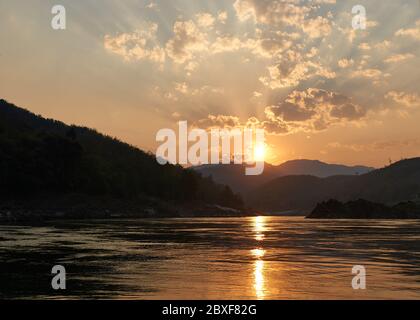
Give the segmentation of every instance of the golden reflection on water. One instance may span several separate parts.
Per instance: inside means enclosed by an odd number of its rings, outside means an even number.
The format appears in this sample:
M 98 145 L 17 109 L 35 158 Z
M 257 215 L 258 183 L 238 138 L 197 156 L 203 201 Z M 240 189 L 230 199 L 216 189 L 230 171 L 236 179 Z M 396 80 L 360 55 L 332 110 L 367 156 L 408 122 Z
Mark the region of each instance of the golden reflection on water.
M 6 272 L 0 273 L 0 295 L 7 299 L 56 299 L 60 298 L 79 299 L 265 299 L 420 299 L 420 269 L 417 256 L 420 240 L 420 221 L 366 221 L 309 221 L 299 217 L 247 217 L 235 219 L 234 225 L 231 218 L 218 218 L 214 227 L 208 228 L 209 219 L 160 219 L 96 221 L 64 221 L 42 227 L 0 226 L 0 264 Z M 77 285 L 70 293 L 63 296 L 45 292 L 38 284 L 45 278 L 42 270 L 46 270 L 56 255 L 79 266 L 74 276 Z M 370 279 L 366 290 L 353 290 L 351 269 L 355 261 L 369 265 Z M 32 261 L 43 268 L 31 269 L 32 282 L 18 272 L 26 261 Z M 244 239 L 244 243 L 233 241 L 228 253 L 220 243 L 228 237 Z M 173 241 L 173 230 L 180 231 L 179 239 Z M 199 245 L 207 235 L 206 247 Z M 17 292 L 15 280 L 21 286 L 22 290 Z M 367 241 L 378 245 L 366 248 Z M 66 248 L 59 244 L 66 242 Z M 313 245 L 305 246 L 309 242 Z
M 262 241 L 264 238 L 265 237 L 264 232 L 266 230 L 265 227 L 265 219 L 267 218 L 260 216 L 254 218 L 254 224 L 253 229 L 255 233 L 255 239 L 258 241 Z
M 257 260 L 256 262 L 255 260 L 254 279 L 254 284 L 255 292 L 257 299 L 264 299 L 265 294 L 264 291 L 264 276 L 263 272 L 264 266 L 264 261 L 262 260 Z
M 263 247 L 263 241 L 265 237 L 264 232 L 266 230 L 265 225 L 265 217 L 259 216 L 253 219 L 253 229 L 255 233 L 255 240 L 259 241 L 259 247 L 251 250 L 251 255 L 255 258 L 254 265 L 254 284 L 255 294 L 257 299 L 264 299 L 265 295 L 264 278 L 264 262 L 263 258 L 265 254 L 265 251 Z

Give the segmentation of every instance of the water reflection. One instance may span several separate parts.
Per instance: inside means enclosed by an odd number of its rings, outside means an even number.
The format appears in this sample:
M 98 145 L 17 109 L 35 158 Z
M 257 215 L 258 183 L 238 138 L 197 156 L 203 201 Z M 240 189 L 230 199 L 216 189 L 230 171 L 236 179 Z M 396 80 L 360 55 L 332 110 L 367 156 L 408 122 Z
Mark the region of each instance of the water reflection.
M 254 226 L 255 238 L 257 241 L 261 241 L 264 240 L 265 234 L 264 236 L 265 226 L 265 220 L 266 218 L 262 216 L 260 216 L 253 218 L 254 220 Z
M 16 298 L 157 299 L 367 299 L 420 299 L 420 220 L 395 221 L 381 220 L 312 221 L 298 217 L 233 218 L 211 218 L 161 219 L 57 222 L 40 227 L 0 226 L 0 298 Z M 58 263 L 67 266 L 72 275 L 67 289 L 59 293 L 51 290 L 50 266 Z M 367 290 L 353 290 L 351 284 L 352 277 L 351 270 L 354 264 L 365 265 L 369 271 Z
M 254 277 L 254 284 L 255 292 L 257 299 L 264 299 L 265 296 L 264 291 L 264 276 L 263 272 L 264 268 L 264 261 L 262 260 L 257 260 L 256 262 L 255 260 Z
M 264 280 L 264 262 L 263 258 L 265 254 L 265 251 L 262 246 L 263 245 L 263 241 L 265 237 L 264 232 L 266 230 L 265 223 L 265 217 L 259 216 L 260 217 L 255 217 L 253 222 L 254 224 L 255 240 L 259 241 L 259 247 L 251 250 L 251 253 L 255 259 L 254 266 L 254 284 L 255 294 L 257 299 L 264 299 L 265 295 Z
M 265 250 L 264 250 L 260 248 L 256 249 L 251 250 L 252 255 L 258 259 L 260 260 L 264 255 L 265 254 Z

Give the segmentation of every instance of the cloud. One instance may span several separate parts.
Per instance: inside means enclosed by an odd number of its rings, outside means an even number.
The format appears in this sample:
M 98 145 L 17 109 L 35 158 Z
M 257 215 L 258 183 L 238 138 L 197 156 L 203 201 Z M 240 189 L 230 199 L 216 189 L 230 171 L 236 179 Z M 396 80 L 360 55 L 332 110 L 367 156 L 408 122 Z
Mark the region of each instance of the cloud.
M 305 20 L 301 26 L 302 30 L 311 38 L 318 38 L 328 36 L 331 32 L 331 28 L 330 21 L 323 17 L 319 16 L 313 19 L 309 19 Z
M 251 53 L 257 56 L 270 59 L 275 57 L 291 47 L 293 43 L 288 39 L 286 35 L 283 35 L 281 38 L 277 36 L 268 37 L 260 39 L 252 38 L 245 39 L 241 39 L 237 37 L 229 36 L 221 36 L 217 37 L 211 45 L 209 49 L 209 53 L 214 54 L 226 52 L 233 52 L 241 50 L 246 50 Z
M 199 65 L 198 62 L 194 61 L 189 61 L 186 65 L 184 69 L 187 71 L 187 75 L 190 76 L 193 71 L 196 70 Z
M 377 69 L 369 68 L 365 69 L 361 69 L 357 70 L 352 73 L 352 77 L 361 77 L 371 79 L 379 80 L 383 74 L 381 70 Z
M 383 61 L 387 62 L 385 63 L 392 63 L 404 61 L 408 59 L 410 59 L 416 57 L 412 54 L 409 53 L 405 54 L 397 54 L 393 55 Z
M 420 96 L 417 94 L 413 93 L 411 94 L 403 92 L 393 91 L 389 91 L 385 96 L 386 99 L 390 99 L 398 104 L 408 107 L 415 107 L 420 106 Z
M 189 60 L 191 60 L 196 52 L 202 52 L 208 49 L 208 42 L 206 36 L 197 26 L 192 20 L 187 21 L 176 21 L 173 28 L 174 36 L 166 45 L 166 50 L 169 57 L 173 59 L 177 63 L 182 64 Z
M 271 135 L 284 135 L 289 133 L 290 129 L 287 124 L 283 121 L 279 120 L 275 121 L 263 121 L 260 126 L 264 129 L 266 134 Z
M 231 52 L 236 51 L 245 47 L 245 46 L 241 39 L 240 39 L 236 37 L 226 36 L 222 36 L 224 37 L 217 37 L 215 41 L 211 44 L 210 51 L 214 54 L 225 52 Z
M 388 64 L 410 60 L 415 71 L 416 51 L 402 41 L 384 40 L 384 34 L 373 28 L 368 31 L 351 30 L 351 12 L 340 11 L 340 7 L 334 8 L 335 0 L 235 0 L 227 5 L 211 11 L 195 11 L 190 14 L 185 13 L 185 20 L 179 16 L 173 16 L 172 35 L 160 32 L 157 40 L 155 27 L 141 28 L 135 32 L 107 38 L 105 42 L 108 50 L 120 55 L 127 61 L 146 60 L 165 62 L 168 78 L 161 97 L 174 101 L 182 109 L 200 105 L 190 113 L 193 121 L 204 117 L 203 124 L 228 122 L 237 110 L 236 105 L 247 105 L 259 115 L 258 125 L 276 134 L 284 134 L 303 131 L 320 131 L 336 124 L 348 122 L 361 123 L 367 111 L 349 98 L 339 103 L 334 100 L 343 95 L 338 94 L 344 87 L 346 92 L 351 92 L 373 110 L 384 102 L 384 94 L 396 86 L 404 71 Z M 398 30 L 400 25 L 391 30 L 387 29 L 388 35 L 412 36 L 414 31 L 406 28 Z M 389 94 L 387 98 L 407 104 L 409 96 L 398 95 L 394 92 Z M 248 123 L 247 116 L 254 115 L 253 111 L 241 113 L 241 125 Z M 385 24 L 381 16 L 376 16 L 377 21 L 370 22 L 369 27 Z M 234 70 L 229 77 L 220 76 L 221 70 Z M 325 89 L 323 99 L 315 97 L 324 90 L 304 88 L 315 88 L 321 86 Z M 409 73 L 406 83 L 413 83 L 413 74 Z M 282 94 L 282 98 L 274 102 L 271 97 Z M 304 102 L 297 102 L 297 96 L 305 96 Z M 237 85 L 243 82 L 244 76 L 249 78 L 243 86 Z M 286 87 L 290 94 L 284 97 Z M 226 108 L 226 115 L 219 115 Z M 352 45 L 348 40 L 356 39 Z M 183 116 L 188 117 L 187 112 L 182 112 Z M 332 5 L 326 9 L 322 5 Z
M 292 47 L 293 43 L 288 34 L 282 33 L 284 34 L 269 37 L 265 37 L 249 43 L 251 46 L 250 48 L 254 54 L 261 56 L 261 57 L 272 58 L 277 56 L 286 50 Z
M 176 119 L 180 119 L 181 118 L 181 114 L 178 112 L 173 112 L 172 115 L 172 117 Z
M 358 47 L 360 48 L 358 49 L 365 50 L 370 50 L 371 48 L 369 44 L 364 42 L 365 43 L 360 43 Z
M 151 2 L 144 7 L 148 9 L 153 9 L 157 8 L 157 4 L 155 2 Z
M 311 1 L 312 3 L 319 4 L 336 4 L 336 0 L 308 0 Z
M 356 37 L 357 33 L 355 29 L 351 28 L 343 28 L 339 27 L 339 30 L 346 36 L 347 40 L 351 43 L 353 43 L 353 42 Z
M 242 37 L 227 35 L 221 35 L 213 30 L 216 18 L 208 13 L 200 13 L 195 16 L 195 20 L 181 21 L 176 21 L 173 28 L 174 36 L 166 43 L 166 51 L 168 56 L 175 62 L 181 64 L 193 61 L 196 54 L 211 55 L 228 52 L 235 52 L 241 50 L 246 50 L 255 55 L 266 58 L 272 58 L 290 48 L 293 43 L 291 39 L 297 35 L 285 33 L 278 33 L 258 38 L 246 36 Z M 218 16 L 217 20 L 224 21 L 227 16 L 227 12 L 221 12 Z M 189 68 L 190 73 L 193 70 Z
M 346 58 L 342 59 L 338 61 L 338 65 L 339 67 L 345 69 L 343 68 L 347 68 L 353 65 L 354 64 L 354 60 L 352 59 L 344 59 Z
M 274 25 L 278 26 L 283 25 L 297 25 L 303 22 L 306 13 L 310 12 L 310 8 L 303 6 L 298 6 L 298 1 L 292 0 L 287 1 L 281 0 L 268 1 L 266 0 L 235 0 L 234 7 L 239 20 L 244 21 L 250 19 L 254 19 L 257 23 Z
M 222 11 L 218 13 L 217 18 L 217 19 L 220 23 L 225 24 L 228 18 L 228 13 L 226 11 Z
M 379 26 L 379 22 L 378 21 L 368 20 L 366 24 L 367 28 L 373 28 Z
M 210 114 L 207 118 L 203 119 L 200 119 L 197 123 L 197 125 L 201 128 L 231 128 L 240 127 L 241 123 L 238 117 L 234 116 L 226 115 L 214 115 Z
M 189 84 L 185 82 L 174 82 L 172 88 L 169 89 L 160 94 L 167 99 L 175 102 L 179 101 L 183 104 L 193 104 L 197 105 L 202 103 L 202 101 L 207 101 L 211 98 L 219 98 L 223 96 L 225 92 L 224 89 L 225 88 L 208 85 L 196 86 L 195 88 L 191 83 Z
M 209 13 L 200 13 L 196 15 L 196 19 L 198 26 L 205 28 L 212 28 L 214 24 L 216 19 Z
M 284 24 L 301 29 L 306 37 L 313 38 L 324 36 L 332 31 L 328 19 L 318 16 L 311 18 L 304 17 L 314 9 L 312 0 L 310 6 L 301 5 L 299 0 L 278 0 L 272 1 L 236 0 L 234 6 L 238 19 L 247 20 L 249 14 L 263 24 L 274 24 L 268 28 L 256 29 L 255 35 L 246 34 L 232 36 L 231 34 L 222 32 L 216 22 L 224 23 L 227 18 L 227 11 L 220 11 L 215 15 L 205 12 L 195 14 L 191 20 L 175 22 L 173 28 L 173 36 L 161 46 L 155 45 L 150 49 L 145 42 L 156 43 L 156 30 L 152 30 L 152 35 L 137 31 L 131 34 L 126 34 L 117 39 L 106 38 L 106 48 L 123 56 L 126 61 L 145 59 L 163 62 L 166 56 L 177 64 L 185 64 L 186 75 L 190 76 L 204 57 L 229 52 L 245 51 L 262 58 L 269 59 L 277 59 L 278 63 L 268 66 L 269 76 L 260 76 L 259 80 L 267 86 L 273 89 L 298 85 L 303 80 L 310 79 L 314 75 L 330 79 L 336 76 L 334 72 L 321 66 L 320 62 L 304 61 L 316 57 L 319 53 L 315 46 L 307 53 L 302 52 L 299 61 L 294 60 L 290 62 L 284 61 L 291 57 L 294 52 L 304 51 L 304 45 L 296 43 L 302 38 L 301 33 L 280 31 L 277 29 L 278 24 Z M 335 1 L 317 1 L 316 4 L 333 4 Z M 286 74 L 287 79 L 278 79 L 284 77 Z M 277 72 L 276 67 L 281 73 Z
M 187 84 L 184 82 L 182 83 L 175 83 L 175 90 L 183 94 L 187 94 L 188 93 L 188 89 L 189 89 Z
M 384 40 L 384 41 L 377 43 L 375 46 L 376 49 L 384 50 L 390 48 L 391 46 L 391 42 L 387 40 Z
M 324 130 L 333 125 L 348 122 L 352 122 L 360 120 L 366 116 L 366 110 L 359 105 L 353 102 L 351 98 L 339 93 L 313 88 L 302 91 L 292 91 L 286 98 L 281 100 L 266 107 L 264 113 L 265 117 L 262 120 L 252 116 L 242 123 L 238 117 L 230 115 L 210 115 L 206 118 L 196 121 L 197 126 L 208 129 L 216 127 L 221 128 L 246 127 L 253 127 L 264 128 L 267 134 L 272 135 L 282 135 L 299 132 L 315 132 Z
M 340 123 L 345 120 L 348 121 L 353 121 L 361 119 L 366 115 L 365 109 L 353 102 L 350 98 L 345 95 L 320 89 L 310 88 L 304 91 L 294 91 L 287 96 L 286 99 L 276 104 L 266 107 L 265 112 L 268 119 L 272 122 L 277 123 L 282 127 L 287 127 L 289 132 L 305 131 L 306 132 L 323 130 L 334 124 Z
M 420 40 L 420 20 L 417 20 L 416 23 L 416 27 L 412 28 L 404 29 L 400 29 L 394 34 L 397 36 L 404 36 L 411 37 L 417 40 Z
M 123 33 L 115 36 L 107 35 L 104 38 L 104 45 L 105 49 L 122 57 L 127 61 L 148 60 L 161 63 L 165 61 L 165 51 L 160 46 L 156 45 L 156 33 L 158 28 L 157 24 L 151 23 L 142 28 L 140 28 L 131 33 Z
M 324 78 L 331 79 L 336 77 L 336 73 L 324 67 L 320 64 L 316 62 L 310 61 L 301 55 L 298 51 L 289 50 L 281 55 L 278 63 L 267 68 L 269 75 L 264 77 L 260 77 L 260 81 L 266 86 L 272 89 L 275 89 L 289 87 L 293 87 L 299 85 L 301 81 L 306 80 L 312 77 L 317 76 Z
M 328 35 L 331 31 L 331 23 L 327 18 L 319 16 L 312 18 L 308 17 L 315 7 L 302 5 L 299 0 L 275 0 L 271 1 L 263 0 L 236 0 L 234 4 L 234 8 L 237 16 L 240 21 L 245 21 L 251 19 L 256 23 L 260 24 L 273 26 L 278 28 L 286 26 L 292 26 L 303 31 L 309 38 L 317 38 Z M 326 0 L 316 0 L 315 4 L 332 4 L 336 1 Z

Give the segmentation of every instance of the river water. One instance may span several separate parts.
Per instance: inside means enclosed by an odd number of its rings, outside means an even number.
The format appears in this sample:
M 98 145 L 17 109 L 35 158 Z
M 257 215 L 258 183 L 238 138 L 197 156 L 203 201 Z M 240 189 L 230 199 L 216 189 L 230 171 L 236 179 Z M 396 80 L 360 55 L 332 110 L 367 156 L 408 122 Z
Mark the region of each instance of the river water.
M 397 299 L 420 299 L 420 220 L 308 220 L 301 217 L 236 217 L 232 218 L 193 218 L 56 222 L 41 226 L 0 226 L 0 298 L 61 299 L 97 298 L 116 299 Z M 54 265 L 63 265 L 66 270 L 66 289 L 56 291 L 51 288 L 51 270 Z M 363 266 L 366 271 L 366 290 L 356 290 L 352 289 L 352 268 L 355 264 Z

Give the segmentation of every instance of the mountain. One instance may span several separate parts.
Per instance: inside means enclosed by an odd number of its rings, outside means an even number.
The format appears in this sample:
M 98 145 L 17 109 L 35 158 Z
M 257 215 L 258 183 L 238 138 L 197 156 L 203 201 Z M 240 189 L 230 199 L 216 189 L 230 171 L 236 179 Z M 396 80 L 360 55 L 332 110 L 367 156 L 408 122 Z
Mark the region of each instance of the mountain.
M 316 160 L 291 160 L 293 161 L 288 161 L 276 167 L 277 171 L 283 176 L 290 175 L 310 175 L 318 177 L 326 177 L 338 175 L 357 175 L 366 173 L 371 171 L 375 169 L 375 168 L 363 166 L 350 166 L 335 164 L 330 164 L 326 163 Z
M 392 205 L 399 202 L 411 200 L 416 200 L 420 198 L 420 158 L 414 158 L 397 162 L 387 167 L 375 170 L 366 174 L 349 176 L 334 176 L 322 178 L 311 176 L 290 176 L 280 177 L 268 182 L 261 186 L 256 188 L 248 193 L 247 198 L 247 204 L 251 205 L 258 209 L 263 210 L 276 211 L 298 209 L 308 210 L 314 208 L 316 204 L 331 199 L 335 199 L 341 201 L 348 201 L 360 199 L 364 199 L 368 201 Z
M 374 168 L 362 166 L 349 166 L 334 164 L 329 164 L 316 160 L 292 160 L 276 166 L 265 163 L 264 172 L 258 176 L 245 176 L 245 165 L 222 164 L 216 165 L 206 165 L 194 167 L 195 170 L 205 176 L 211 176 L 216 182 L 230 186 L 234 191 L 245 195 L 251 190 L 258 186 L 268 182 L 278 177 L 293 175 L 309 175 L 322 178 L 325 177 L 340 175 L 357 175 L 366 173 L 374 170 Z
M 23 207 L 64 207 L 81 205 L 90 207 L 103 206 L 107 202 L 114 203 L 113 200 L 123 204 L 132 203 L 134 207 L 160 203 L 167 203 L 169 208 L 181 205 L 215 205 L 234 208 L 242 208 L 242 199 L 233 193 L 230 188 L 216 183 L 210 178 L 205 178 L 195 171 L 172 165 L 162 166 L 158 164 L 154 155 L 85 127 L 70 126 L 58 121 L 44 118 L 0 99 L 0 208 L 10 208 L 16 205 Z

